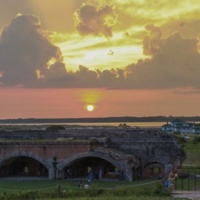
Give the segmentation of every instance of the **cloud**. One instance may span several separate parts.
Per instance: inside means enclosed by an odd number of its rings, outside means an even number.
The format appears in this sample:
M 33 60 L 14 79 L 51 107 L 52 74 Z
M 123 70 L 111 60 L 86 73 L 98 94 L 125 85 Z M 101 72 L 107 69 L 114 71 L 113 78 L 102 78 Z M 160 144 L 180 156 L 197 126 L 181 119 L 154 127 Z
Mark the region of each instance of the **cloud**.
M 162 26 L 163 35 L 167 36 L 173 32 L 178 32 L 185 38 L 193 38 L 198 36 L 200 32 L 200 20 L 198 19 L 191 19 L 179 18 L 181 19 L 174 20 L 167 23 Z
M 178 32 L 171 34 L 168 38 L 160 40 L 160 34 L 156 34 L 153 40 L 149 39 L 149 44 L 148 49 L 144 44 L 144 49 L 150 53 L 151 53 L 152 57 L 151 59 L 141 60 L 137 63 L 131 65 L 126 68 L 127 74 L 127 82 L 133 86 L 131 87 L 142 88 L 162 88 L 185 87 L 200 87 L 200 81 L 198 75 L 200 72 L 200 56 L 198 52 L 197 46 L 198 42 L 197 39 L 191 39 L 183 38 Z M 146 37 L 143 39 L 146 40 Z
M 38 74 L 40 78 L 52 78 L 52 76 L 58 77 L 58 73 L 56 69 L 60 70 L 65 71 L 65 67 L 62 63 L 62 55 L 58 47 L 53 45 L 45 34 L 45 32 L 40 31 L 40 26 L 41 24 L 39 18 L 33 15 L 24 15 L 18 14 L 11 22 L 10 24 L 3 29 L 0 40 L 0 72 L 3 74 L 0 80 L 2 84 L 7 85 L 30 85 L 38 80 Z M 54 62 L 52 66 L 48 64 L 49 60 L 52 60 L 53 58 Z
M 75 73 L 76 79 L 75 83 L 71 82 L 71 86 L 74 87 L 74 86 L 78 87 L 82 86 L 87 87 L 92 87 L 114 89 L 156 89 L 179 88 L 191 88 L 196 89 L 200 88 L 200 81 L 199 77 L 200 71 L 200 55 L 198 51 L 198 40 L 194 38 L 185 38 L 180 35 L 180 33 L 176 32 L 170 35 L 166 38 L 162 38 L 162 33 L 160 29 L 152 24 L 150 24 L 145 28 L 148 30 L 147 35 L 149 37 L 144 36 L 144 49 L 151 57 L 151 58 L 140 60 L 137 63 L 131 64 L 123 69 L 101 70 L 93 71 L 88 69 L 87 67 L 81 68 Z
M 180 33 L 176 32 L 164 38 L 161 29 L 153 24 L 148 24 L 145 26 L 146 32 L 143 42 L 143 49 L 145 54 L 149 55 L 149 58 L 141 60 L 122 69 L 100 70 L 92 70 L 85 66 L 80 65 L 78 70 L 74 72 L 67 71 L 63 60 L 62 53 L 58 47 L 53 45 L 46 32 L 41 30 L 41 23 L 39 18 L 33 15 L 17 15 L 8 26 L 3 29 L 0 40 L 0 81 L 1 86 L 5 86 L 22 85 L 28 87 L 42 87 L 83 88 L 98 88 L 121 89 L 136 89 L 141 88 L 145 89 L 149 88 L 153 89 L 183 87 L 200 88 L 200 82 L 199 76 L 200 72 L 200 64 L 199 43 L 198 39 L 183 37 Z M 102 8 L 98 10 L 89 4 L 90 9 L 86 5 L 85 9 L 93 10 L 93 13 L 84 13 L 82 18 L 90 23 L 91 15 L 96 21 L 99 16 L 104 16 L 109 12 Z M 114 55 L 115 49 L 108 49 L 110 55 Z M 96 33 L 106 34 L 100 28 Z
M 130 37 L 130 34 L 128 32 L 124 32 L 123 35 L 124 38 L 126 38 Z
M 108 53 L 108 55 L 114 55 L 114 51 L 110 49 Z
M 83 4 L 80 9 L 75 12 L 74 14 L 75 24 L 77 29 L 80 34 L 85 35 L 91 34 L 94 35 L 100 36 L 102 35 L 106 37 L 112 37 L 112 27 L 116 24 L 117 20 L 117 16 L 114 10 L 114 7 L 112 6 L 107 5 L 103 7 L 96 7 L 90 4 Z
M 153 54 L 160 48 L 161 38 L 162 34 L 160 29 L 152 24 L 148 24 L 145 26 L 146 30 L 150 33 L 144 37 L 143 45 L 144 53 L 144 54 L 148 55 L 152 55 Z

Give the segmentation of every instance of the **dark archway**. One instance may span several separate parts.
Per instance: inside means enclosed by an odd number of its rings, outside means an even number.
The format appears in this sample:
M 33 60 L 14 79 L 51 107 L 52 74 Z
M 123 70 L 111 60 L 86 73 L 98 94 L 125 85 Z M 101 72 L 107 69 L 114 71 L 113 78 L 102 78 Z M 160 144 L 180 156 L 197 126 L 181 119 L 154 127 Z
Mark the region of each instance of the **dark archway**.
M 144 178 L 152 177 L 156 177 L 160 178 L 164 176 L 164 165 L 162 163 L 158 162 L 154 161 L 156 162 L 151 162 L 146 164 L 144 168 L 144 172 L 143 174 Z
M 67 164 L 64 169 L 65 177 L 66 178 L 88 178 L 89 175 L 91 179 L 113 178 L 118 179 L 119 177 L 119 175 L 118 168 L 117 168 L 111 163 L 101 158 L 93 156 L 87 156 L 89 157 L 84 157 L 76 159 Z
M 0 170 L 0 177 L 48 177 L 48 169 L 41 163 L 35 159 L 29 157 L 23 156 L 19 156 L 15 157 L 11 157 L 5 160 L 1 163 Z

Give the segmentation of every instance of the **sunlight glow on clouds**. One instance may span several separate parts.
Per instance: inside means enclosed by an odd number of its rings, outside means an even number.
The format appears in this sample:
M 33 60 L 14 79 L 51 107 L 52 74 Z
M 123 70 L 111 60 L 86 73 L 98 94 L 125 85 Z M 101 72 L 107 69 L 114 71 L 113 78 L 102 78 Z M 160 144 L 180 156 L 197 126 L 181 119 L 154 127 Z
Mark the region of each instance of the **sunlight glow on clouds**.
M 126 39 L 122 37 L 123 33 L 116 33 L 109 41 L 104 38 L 98 37 L 94 39 L 87 37 L 83 39 L 79 37 L 72 38 L 69 42 L 58 43 L 57 46 L 59 46 L 63 54 L 64 60 L 68 67 L 67 68 L 71 70 L 77 70 L 79 65 L 84 65 L 89 67 L 92 69 L 100 69 L 123 68 L 131 62 L 129 61 L 135 62 L 139 59 L 144 58 L 142 47 L 136 44 L 134 45 L 129 44 L 125 44 L 122 42 Z M 79 41 L 83 41 L 80 44 Z
M 199 26 L 200 22 L 196 14 L 197 10 L 198 1 L 192 0 L 193 4 L 189 3 L 185 0 L 176 0 L 176 7 L 172 1 L 165 2 L 152 0 L 109 1 L 103 0 L 99 1 L 91 0 L 69 0 L 68 2 L 61 0 L 58 6 L 61 13 L 69 11 L 70 15 L 58 15 L 59 19 L 56 27 L 54 22 L 51 23 L 46 16 L 50 16 L 52 14 L 46 11 L 44 3 L 30 0 L 33 7 L 30 13 L 40 5 L 40 9 L 37 10 L 37 15 L 33 14 L 21 14 L 11 19 L 7 26 L 2 27 L 2 31 L 0 43 L 0 81 L 2 86 L 17 85 L 28 87 L 45 87 L 80 88 L 84 87 L 118 89 L 190 87 L 196 88 L 200 87 L 197 75 L 200 71 L 199 66 L 200 59 L 199 50 L 199 36 L 200 30 Z M 55 5 L 55 0 L 51 0 L 50 5 Z M 60 31 L 59 25 L 66 27 Z M 74 23 L 74 29 L 70 26 Z M 54 13 L 58 13 L 55 9 Z

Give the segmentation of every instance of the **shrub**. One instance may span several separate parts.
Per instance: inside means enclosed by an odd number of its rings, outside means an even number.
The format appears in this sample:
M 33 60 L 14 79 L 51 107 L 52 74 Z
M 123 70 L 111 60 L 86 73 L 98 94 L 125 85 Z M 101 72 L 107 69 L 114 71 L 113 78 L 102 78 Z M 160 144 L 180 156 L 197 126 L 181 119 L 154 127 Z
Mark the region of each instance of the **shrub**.
M 197 137 L 197 136 L 193 138 L 193 143 L 196 144 L 200 142 L 200 137 Z
M 155 188 L 154 190 L 154 194 L 161 196 L 170 196 L 171 193 L 170 192 L 167 188 L 164 187 L 163 183 L 158 183 Z
M 173 132 L 173 134 L 178 135 L 182 134 L 181 133 L 177 131 L 175 132 Z
M 65 127 L 60 125 L 54 125 L 47 127 L 46 130 L 49 131 L 54 131 L 65 130 Z
M 186 139 L 183 137 L 179 137 L 178 140 L 178 142 L 182 144 L 186 142 Z
M 0 198 L 2 200 L 36 200 L 38 198 L 38 194 L 35 192 L 21 192 L 19 193 L 12 193 L 1 195 Z

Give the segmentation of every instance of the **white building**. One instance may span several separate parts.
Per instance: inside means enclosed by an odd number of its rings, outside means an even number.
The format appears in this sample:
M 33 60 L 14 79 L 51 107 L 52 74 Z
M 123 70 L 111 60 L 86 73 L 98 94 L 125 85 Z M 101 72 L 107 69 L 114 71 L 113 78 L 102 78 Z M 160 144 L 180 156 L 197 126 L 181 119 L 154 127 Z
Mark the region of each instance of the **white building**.
M 169 123 L 166 124 L 161 127 L 162 131 L 168 132 L 172 132 L 187 133 L 200 134 L 200 124 L 193 123 L 189 123 L 179 119 L 174 119 L 176 120 L 173 120 Z

